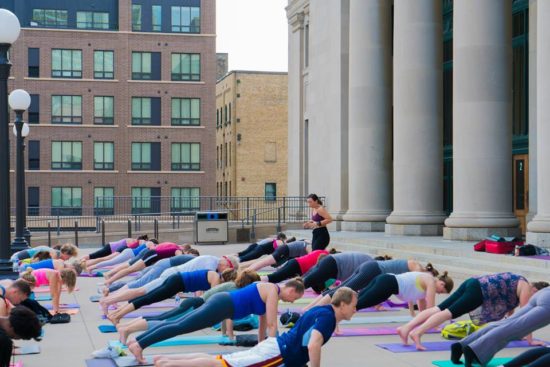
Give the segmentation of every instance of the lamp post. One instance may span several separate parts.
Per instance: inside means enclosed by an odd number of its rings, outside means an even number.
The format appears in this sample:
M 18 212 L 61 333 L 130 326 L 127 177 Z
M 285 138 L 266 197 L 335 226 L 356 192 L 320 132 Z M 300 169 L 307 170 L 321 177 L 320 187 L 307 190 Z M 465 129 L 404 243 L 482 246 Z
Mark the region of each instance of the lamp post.
M 20 23 L 16 16 L 8 10 L 0 9 L 0 158 L 0 266 L 0 273 L 12 273 L 12 265 L 9 259 L 11 255 L 10 220 L 10 183 L 9 160 L 10 153 L 9 144 L 9 125 L 7 82 L 9 76 L 11 65 L 8 56 L 8 51 L 12 44 L 16 41 L 19 36 L 20 30 Z
M 24 170 L 24 146 L 23 139 L 28 135 L 29 131 L 28 125 L 23 123 L 23 113 L 29 108 L 31 101 L 30 95 L 24 90 L 20 89 L 15 89 L 9 96 L 9 105 L 14 111 L 16 115 L 13 132 L 16 137 L 16 216 L 15 237 L 11 245 L 12 252 L 17 252 L 25 249 L 30 246 L 24 237 L 24 233 L 26 210 Z

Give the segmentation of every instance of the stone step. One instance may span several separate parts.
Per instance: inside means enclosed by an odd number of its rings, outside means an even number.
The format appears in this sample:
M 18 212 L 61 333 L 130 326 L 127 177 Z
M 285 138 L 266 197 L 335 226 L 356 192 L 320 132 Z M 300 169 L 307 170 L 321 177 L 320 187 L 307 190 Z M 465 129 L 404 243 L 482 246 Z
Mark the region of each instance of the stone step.
M 355 232 L 333 232 L 331 236 L 331 247 L 346 251 L 357 251 L 366 252 L 375 256 L 390 255 L 396 258 L 413 258 L 423 263 L 431 262 L 439 271 L 447 270 L 452 277 L 461 280 L 474 276 L 490 273 L 509 271 L 520 274 L 533 281 L 543 280 L 550 281 L 550 261 L 522 258 L 511 256 L 482 253 L 473 251 L 471 242 L 445 241 L 440 238 L 423 238 L 388 236 L 381 234 L 364 233 L 362 237 Z M 299 238 L 311 238 L 311 231 L 287 231 L 287 235 Z

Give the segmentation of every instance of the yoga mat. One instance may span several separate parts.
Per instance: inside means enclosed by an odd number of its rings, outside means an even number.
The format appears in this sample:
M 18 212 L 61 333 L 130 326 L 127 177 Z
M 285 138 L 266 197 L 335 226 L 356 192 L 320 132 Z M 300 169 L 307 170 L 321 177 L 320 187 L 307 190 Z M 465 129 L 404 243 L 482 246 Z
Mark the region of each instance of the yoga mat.
M 39 296 L 35 296 L 34 300 L 39 301 L 50 301 L 52 300 L 52 296 L 50 295 L 43 295 Z
M 152 317 L 157 316 L 165 312 L 161 311 L 155 312 L 154 311 L 148 312 L 143 312 L 138 310 L 138 311 L 131 312 L 123 316 L 124 319 L 129 318 L 147 317 Z M 102 319 L 107 319 L 107 317 L 106 315 L 102 315 Z
M 550 260 L 550 255 L 536 255 L 534 256 L 529 256 L 528 258 L 540 259 L 543 260 Z
M 143 364 L 139 363 L 133 356 L 128 356 L 124 357 L 118 357 L 112 360 L 115 364 L 118 367 L 125 367 L 146 366 L 151 366 L 154 364 L 153 360 L 153 356 L 144 356 L 146 360 L 147 361 Z
M 178 305 L 175 301 L 167 302 L 159 302 L 144 306 L 143 306 L 139 309 L 150 308 L 173 308 L 178 306 Z M 110 305 L 112 306 L 109 306 L 109 310 L 113 310 L 117 309 L 114 305 Z
M 229 337 L 225 336 L 217 335 L 206 335 L 202 336 L 180 336 L 165 340 L 151 345 L 151 347 L 179 346 L 188 345 L 201 345 L 212 344 L 229 343 L 230 341 Z M 118 346 L 120 347 L 127 348 L 119 340 L 113 340 L 109 341 L 109 345 L 114 347 Z
M 79 309 L 64 309 L 60 308 L 60 313 L 65 313 L 71 315 L 77 315 L 79 313 Z M 50 312 L 53 316 L 55 313 L 51 309 Z
M 491 361 L 486 367 L 496 367 L 508 362 L 513 358 L 496 358 L 492 360 Z M 444 360 L 439 361 L 432 361 L 433 365 L 440 367 L 455 367 L 460 366 L 462 365 L 457 365 L 453 364 L 450 360 Z
M 28 345 L 20 347 L 15 347 L 13 355 L 24 355 L 35 354 L 39 354 L 41 350 L 39 345 L 37 344 L 30 344 L 32 345 Z
M 396 315 L 394 316 L 385 316 L 363 317 L 355 317 L 350 320 L 345 320 L 339 323 L 341 325 L 359 325 L 364 324 L 387 323 L 404 323 L 409 321 L 413 318 L 408 315 Z
M 24 362 L 20 361 L 13 364 L 10 364 L 10 367 L 23 367 L 23 363 Z
M 33 290 L 34 293 L 50 293 L 50 288 L 48 287 L 38 287 Z M 68 291 L 64 286 L 62 289 L 62 292 L 66 292 Z M 74 291 L 78 291 L 79 289 L 77 286 L 74 290 Z
M 101 300 L 101 295 L 93 295 L 89 297 L 90 301 L 93 302 L 99 302 L 100 298 Z
M 414 345 L 404 345 L 400 343 L 388 343 L 386 344 L 376 344 L 379 348 L 385 349 L 394 353 L 419 352 Z M 450 351 L 451 345 L 456 341 L 438 341 L 434 342 L 426 342 L 422 343 L 428 350 L 426 351 Z M 505 348 L 521 348 L 531 346 L 525 341 L 511 341 Z
M 81 305 L 77 304 L 61 304 L 59 305 L 60 309 L 79 309 Z M 46 304 L 42 306 L 46 308 L 46 309 L 51 310 L 53 309 L 53 305 L 51 304 Z
M 104 324 L 106 325 L 99 325 L 98 328 L 101 333 L 113 333 L 117 332 L 116 326 L 112 325 Z
M 107 358 L 102 358 L 100 359 L 89 359 L 85 360 L 86 364 L 87 367 L 117 367 L 117 366 L 113 359 Z
M 370 336 L 393 335 L 397 335 L 397 328 L 391 327 L 378 327 L 376 328 L 346 328 L 340 329 L 340 334 L 333 334 L 334 337 L 343 337 L 364 336 Z M 438 329 L 432 329 L 426 332 L 430 334 L 434 333 L 438 333 L 441 331 Z
M 369 307 L 371 308 L 366 308 L 356 311 L 359 313 L 367 313 L 388 312 L 394 312 L 399 311 L 398 309 L 394 308 L 386 308 L 382 310 L 378 310 L 373 307 Z M 277 313 L 282 314 L 288 311 L 295 312 L 302 314 L 304 313 L 302 309 L 303 308 L 298 308 L 296 307 L 294 308 L 290 307 L 292 308 L 283 309 L 279 309 Z

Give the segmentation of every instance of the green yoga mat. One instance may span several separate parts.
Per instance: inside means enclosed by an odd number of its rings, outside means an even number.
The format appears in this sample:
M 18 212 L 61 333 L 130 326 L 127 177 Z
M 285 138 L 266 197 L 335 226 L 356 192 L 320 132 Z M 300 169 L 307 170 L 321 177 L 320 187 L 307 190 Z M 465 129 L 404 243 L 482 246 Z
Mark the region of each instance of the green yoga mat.
M 184 345 L 203 345 L 210 344 L 229 343 L 230 339 L 226 336 L 216 335 L 206 335 L 204 336 L 182 336 L 176 337 L 153 344 L 151 347 L 183 346 Z M 114 346 L 125 347 L 121 342 L 117 340 L 109 341 L 109 346 Z
M 496 367 L 505 363 L 509 362 L 512 358 L 496 358 L 492 360 L 491 361 L 486 367 Z M 461 365 L 457 365 L 453 364 L 450 360 L 447 360 L 443 361 L 432 361 L 433 365 L 441 367 L 456 367 Z M 481 365 L 475 364 L 473 365 L 475 366 L 479 366 Z
M 390 323 L 404 323 L 409 321 L 413 318 L 408 315 L 401 315 L 397 316 L 387 316 L 365 317 L 355 317 L 350 320 L 343 320 L 339 325 L 358 325 L 367 324 Z

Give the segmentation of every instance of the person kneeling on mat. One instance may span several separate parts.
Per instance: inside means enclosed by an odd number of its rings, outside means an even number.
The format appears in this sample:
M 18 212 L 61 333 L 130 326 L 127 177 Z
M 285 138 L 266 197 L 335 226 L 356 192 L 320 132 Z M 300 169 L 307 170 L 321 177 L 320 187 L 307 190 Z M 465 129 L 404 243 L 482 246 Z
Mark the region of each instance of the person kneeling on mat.
M 301 367 L 309 363 L 309 367 L 321 367 L 321 348 L 332 336 L 336 326 L 341 320 L 350 320 L 356 311 L 357 295 L 351 288 L 343 287 L 338 290 L 333 297 L 330 305 L 316 307 L 306 312 L 291 330 L 277 337 L 271 337 L 264 340 L 250 350 L 223 355 L 214 356 L 207 354 L 189 354 L 155 357 L 155 367 L 183 367 L 187 366 L 200 367 L 224 367 L 271 366 Z

